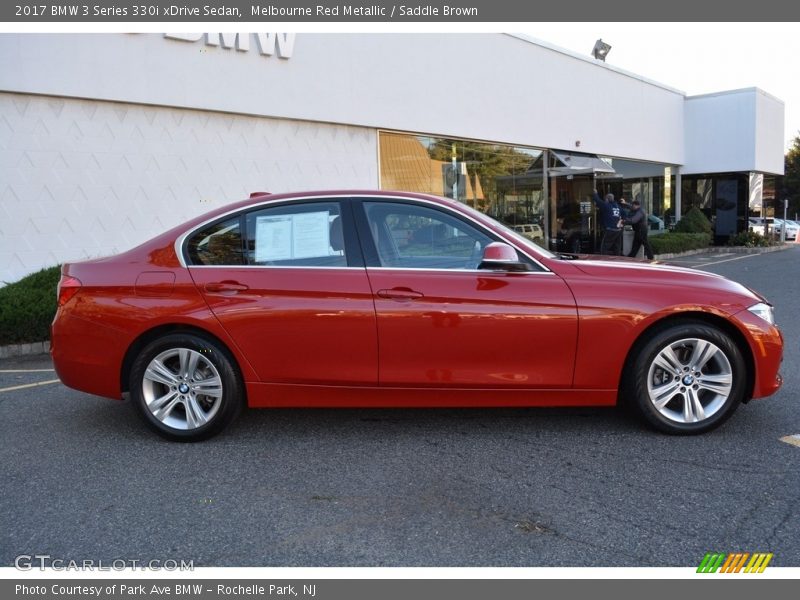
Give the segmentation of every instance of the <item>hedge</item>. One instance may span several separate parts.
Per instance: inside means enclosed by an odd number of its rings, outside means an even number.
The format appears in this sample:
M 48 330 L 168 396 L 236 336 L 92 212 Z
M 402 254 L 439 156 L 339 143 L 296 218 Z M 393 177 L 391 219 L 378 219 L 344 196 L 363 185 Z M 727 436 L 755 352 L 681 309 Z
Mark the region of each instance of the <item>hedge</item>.
M 29 275 L 18 281 L 0 288 L 0 345 L 27 343 L 48 340 L 50 336 L 50 326 L 55 314 L 57 305 L 56 290 L 60 276 L 61 266 L 54 266 Z
M 705 233 L 710 235 L 712 232 L 712 226 L 710 221 L 701 210 L 696 207 L 691 207 L 676 225 L 674 231 L 680 233 Z
M 654 254 L 677 253 L 698 249 L 707 248 L 711 242 L 711 235 L 708 233 L 691 233 L 670 232 L 659 235 L 650 236 L 649 240 L 653 250 Z
M 728 245 L 733 246 L 756 247 L 766 247 L 770 245 L 768 239 L 759 233 L 751 231 L 743 231 L 730 238 Z

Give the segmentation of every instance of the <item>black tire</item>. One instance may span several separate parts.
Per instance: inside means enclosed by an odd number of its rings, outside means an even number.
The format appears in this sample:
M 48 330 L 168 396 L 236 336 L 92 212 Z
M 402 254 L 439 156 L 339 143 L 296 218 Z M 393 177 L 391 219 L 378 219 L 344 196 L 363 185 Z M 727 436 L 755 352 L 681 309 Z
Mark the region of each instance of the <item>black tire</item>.
M 129 388 L 132 404 L 148 426 L 161 436 L 172 441 L 191 442 L 205 440 L 219 433 L 236 418 L 244 402 L 243 385 L 233 359 L 225 349 L 215 342 L 190 333 L 174 333 L 162 337 L 148 344 L 140 351 L 131 367 Z
M 672 435 L 692 435 L 707 432 L 719 426 L 727 420 L 746 397 L 748 377 L 746 364 L 741 351 L 731 337 L 722 330 L 702 322 L 686 320 L 678 322 L 656 331 L 638 345 L 622 379 L 623 398 L 638 416 L 655 429 Z

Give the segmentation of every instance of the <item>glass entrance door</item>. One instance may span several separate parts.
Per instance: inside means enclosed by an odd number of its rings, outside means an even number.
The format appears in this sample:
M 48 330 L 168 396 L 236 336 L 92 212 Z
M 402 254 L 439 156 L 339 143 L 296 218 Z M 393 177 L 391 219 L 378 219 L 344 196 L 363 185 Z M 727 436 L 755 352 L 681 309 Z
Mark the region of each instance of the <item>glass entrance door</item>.
M 618 201 L 622 193 L 622 178 L 612 177 L 591 173 L 564 175 L 550 173 L 550 214 L 555 216 L 550 221 L 550 249 L 557 252 L 584 253 L 590 254 L 599 252 L 603 233 L 602 224 L 598 223 L 597 210 L 593 200 L 593 192 L 596 187 L 601 198 L 611 192 Z
M 592 253 L 599 247 L 597 238 L 595 208 L 592 198 L 594 186 L 594 175 L 590 173 L 571 175 L 551 175 L 549 179 L 550 187 L 550 213 L 552 217 L 549 224 L 551 250 L 559 252 L 578 253 Z

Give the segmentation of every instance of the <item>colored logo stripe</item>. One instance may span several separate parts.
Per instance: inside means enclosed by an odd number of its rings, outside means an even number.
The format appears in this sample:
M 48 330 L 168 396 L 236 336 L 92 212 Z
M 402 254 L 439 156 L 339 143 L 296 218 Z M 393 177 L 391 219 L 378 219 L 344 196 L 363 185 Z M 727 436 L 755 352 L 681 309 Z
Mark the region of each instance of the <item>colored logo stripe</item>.
M 768 554 L 762 553 L 758 554 L 754 554 L 744 571 L 746 573 L 763 573 L 771 559 L 773 556 L 772 552 Z
M 729 554 L 728 558 L 722 568 L 721 572 L 726 573 L 739 573 L 750 554 L 748 553 L 736 553 L 734 554 Z
M 706 553 L 696 572 L 701 573 L 737 573 L 741 572 L 744 566 L 744 573 L 763 573 L 774 555 L 770 553 L 730 553 L 726 554 L 720 553 Z M 745 562 L 748 562 L 745 568 Z
M 726 555 L 719 553 L 707 553 L 704 557 L 700 565 L 697 570 L 698 573 L 714 573 L 722 564 L 725 559 Z

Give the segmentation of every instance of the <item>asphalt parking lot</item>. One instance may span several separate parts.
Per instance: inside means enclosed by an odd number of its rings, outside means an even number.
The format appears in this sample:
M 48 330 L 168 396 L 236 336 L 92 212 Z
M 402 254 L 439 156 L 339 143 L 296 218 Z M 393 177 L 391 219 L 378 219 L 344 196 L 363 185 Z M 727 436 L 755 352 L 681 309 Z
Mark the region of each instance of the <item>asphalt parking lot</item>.
M 197 445 L 163 442 L 142 425 L 129 405 L 84 394 L 57 384 L 47 356 L 0 360 L 0 462 L 0 565 L 12 565 L 19 554 L 46 554 L 66 560 L 193 560 L 196 566 L 697 566 L 706 552 L 773 552 L 773 566 L 800 566 L 800 447 L 780 439 L 800 432 L 799 321 L 795 314 L 800 287 L 800 247 L 765 255 L 694 258 L 694 266 L 725 275 L 764 293 L 774 303 L 786 341 L 783 388 L 775 397 L 743 405 L 725 426 L 704 436 L 679 438 L 653 433 L 615 409 L 413 410 L 250 410 L 221 436 Z

